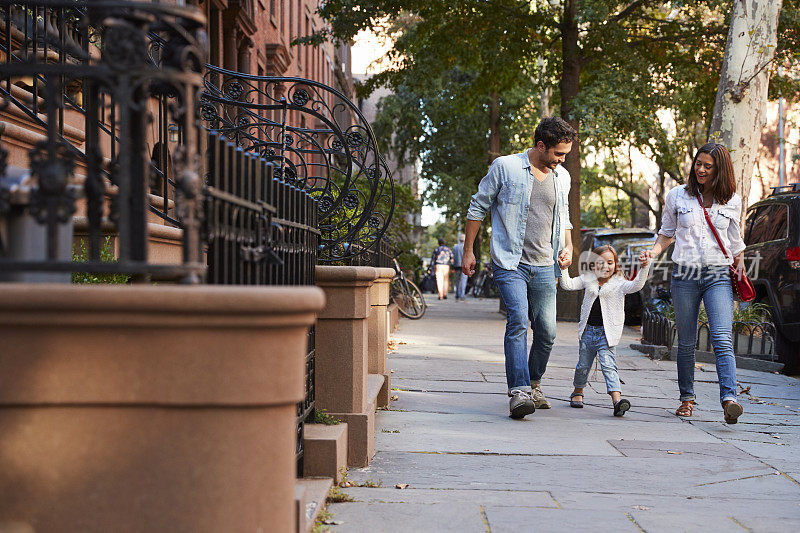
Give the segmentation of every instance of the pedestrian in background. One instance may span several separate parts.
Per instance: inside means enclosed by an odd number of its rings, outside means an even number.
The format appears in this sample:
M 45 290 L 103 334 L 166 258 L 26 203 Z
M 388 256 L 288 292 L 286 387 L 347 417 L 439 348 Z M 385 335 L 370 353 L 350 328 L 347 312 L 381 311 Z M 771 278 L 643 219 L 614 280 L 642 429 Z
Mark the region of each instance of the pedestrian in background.
M 438 242 L 439 246 L 434 250 L 432 262 L 436 279 L 439 300 L 446 299 L 449 291 L 449 282 L 450 266 L 454 263 L 453 255 L 453 251 L 446 245 L 446 241 L 442 238 L 438 238 Z
M 465 234 L 459 232 L 458 239 L 458 243 L 453 247 L 454 269 L 456 270 L 455 291 L 455 297 L 457 301 L 462 301 L 465 297 L 465 293 L 467 282 L 467 275 L 463 273 L 461 266 L 464 252 L 464 248 Z

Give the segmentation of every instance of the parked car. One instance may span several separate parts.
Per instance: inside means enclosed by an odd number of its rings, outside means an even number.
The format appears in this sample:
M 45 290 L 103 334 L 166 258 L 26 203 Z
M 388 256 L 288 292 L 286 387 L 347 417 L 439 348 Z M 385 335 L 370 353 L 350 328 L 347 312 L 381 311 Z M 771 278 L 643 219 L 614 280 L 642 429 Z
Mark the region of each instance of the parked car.
M 642 250 L 651 248 L 657 237 L 656 231 L 645 228 L 628 228 L 616 229 L 594 228 L 581 228 L 581 246 L 583 251 L 589 251 L 600 246 L 607 245 L 613 246 L 618 253 L 621 269 L 627 279 L 633 279 L 638 272 L 638 255 Z M 641 323 L 642 309 L 643 303 L 647 301 L 652 290 L 647 284 L 642 291 L 627 295 L 625 299 L 625 307 L 626 325 L 637 325 Z
M 768 305 L 776 330 L 776 350 L 786 373 L 800 373 L 800 182 L 786 186 L 773 188 L 772 195 L 748 207 L 744 231 L 746 265 L 757 291 L 756 301 Z

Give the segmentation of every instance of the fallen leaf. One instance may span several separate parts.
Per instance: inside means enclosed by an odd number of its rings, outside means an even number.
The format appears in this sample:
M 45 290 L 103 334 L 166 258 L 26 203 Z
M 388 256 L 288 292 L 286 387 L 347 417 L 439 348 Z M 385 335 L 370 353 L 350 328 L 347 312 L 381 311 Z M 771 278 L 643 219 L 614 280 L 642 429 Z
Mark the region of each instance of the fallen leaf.
M 781 438 L 780 435 L 771 435 L 772 437 L 776 439 L 780 439 Z
M 650 510 L 650 507 L 649 507 L 642 505 L 637 505 L 633 506 L 633 509 L 642 510 Z
M 678 451 L 674 451 L 668 450 L 667 453 L 669 454 L 680 455 L 684 452 Z
M 404 489 L 408 487 L 410 485 L 406 483 L 400 483 L 395 485 L 395 488 L 400 489 Z
M 399 396 L 397 395 L 392 395 L 390 399 L 393 401 L 395 401 L 399 400 Z

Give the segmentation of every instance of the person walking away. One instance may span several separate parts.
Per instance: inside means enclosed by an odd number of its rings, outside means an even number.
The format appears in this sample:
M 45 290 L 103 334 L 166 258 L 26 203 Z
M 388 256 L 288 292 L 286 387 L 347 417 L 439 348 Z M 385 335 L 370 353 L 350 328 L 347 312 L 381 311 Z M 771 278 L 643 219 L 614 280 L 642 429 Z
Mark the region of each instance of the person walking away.
M 437 284 L 438 296 L 438 300 L 446 299 L 449 292 L 449 287 L 450 267 L 453 263 L 453 253 L 451 249 L 446 246 L 446 241 L 442 238 L 438 238 L 438 247 L 434 250 L 433 257 L 434 270 Z
M 744 244 L 740 228 L 742 201 L 736 191 L 736 185 L 730 155 L 725 146 L 717 143 L 708 143 L 700 148 L 694 158 L 687 183 L 673 188 L 667 194 L 663 211 L 661 229 L 652 249 L 640 252 L 640 260 L 650 259 L 659 255 L 674 241 L 671 289 L 678 339 L 677 358 L 678 381 L 681 403 L 675 413 L 682 417 L 691 417 L 696 397 L 694 391 L 695 353 L 700 302 L 704 302 L 709 328 L 710 338 L 715 356 L 721 403 L 726 423 L 736 424 L 744 409 L 737 401 L 736 363 L 732 342 L 733 314 L 734 301 L 729 269 L 735 262 L 738 272 L 744 271 Z M 721 249 L 710 227 L 712 222 L 726 251 Z
M 458 238 L 458 243 L 453 248 L 453 255 L 454 267 L 456 275 L 455 284 L 455 297 L 457 301 L 464 301 L 467 282 L 467 277 L 462 270 L 462 263 L 463 257 L 465 236 L 463 233 L 459 233 Z
M 507 310 L 507 321 L 504 340 L 505 363 L 511 418 L 519 418 L 550 406 L 540 386 L 556 335 L 556 281 L 561 272 L 556 260 L 561 259 L 567 266 L 571 262 L 572 250 L 568 204 L 571 177 L 561 164 L 577 139 L 576 131 L 558 116 L 542 119 L 534 133 L 534 147 L 517 154 L 502 156 L 495 159 L 471 200 L 467 214 L 462 271 L 469 276 L 474 275 L 476 260 L 472 249 L 483 219 L 491 211 L 492 230 L 490 244 L 494 279 Z M 534 334 L 529 355 L 527 351 L 527 332 L 530 325 Z
M 615 349 L 621 338 L 625 316 L 624 309 L 625 295 L 641 290 L 646 281 L 649 270 L 649 263 L 646 259 L 641 262 L 641 266 L 634 280 L 627 281 L 621 271 L 617 252 L 612 246 L 607 245 L 596 248 L 589 255 L 589 271 L 576 278 L 571 278 L 565 266 L 561 263 L 562 273 L 560 284 L 566 290 L 576 290 L 585 289 L 580 315 L 579 330 L 579 359 L 575 370 L 573 383 L 574 389 L 570 397 L 570 407 L 583 408 L 583 391 L 588 381 L 588 376 L 596 357 L 599 361 L 600 365 L 612 403 L 614 416 L 622 417 L 631 406 L 629 400 L 621 397 L 621 382 L 617 370 Z

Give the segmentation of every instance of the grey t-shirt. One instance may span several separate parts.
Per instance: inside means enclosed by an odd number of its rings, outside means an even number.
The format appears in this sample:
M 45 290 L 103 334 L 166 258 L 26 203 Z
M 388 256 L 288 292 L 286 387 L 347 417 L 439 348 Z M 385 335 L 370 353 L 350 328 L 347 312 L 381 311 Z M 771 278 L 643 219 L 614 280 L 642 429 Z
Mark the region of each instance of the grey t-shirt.
M 526 230 L 521 262 L 533 266 L 550 266 L 554 264 L 554 251 L 552 245 L 553 220 L 555 209 L 556 196 L 555 191 L 554 172 L 550 171 L 544 180 L 540 181 L 534 177 L 526 226 Z

